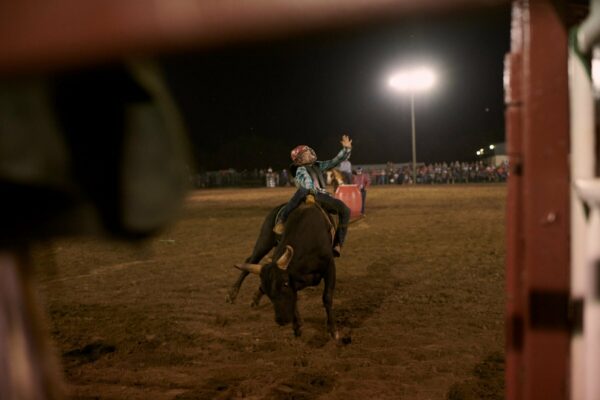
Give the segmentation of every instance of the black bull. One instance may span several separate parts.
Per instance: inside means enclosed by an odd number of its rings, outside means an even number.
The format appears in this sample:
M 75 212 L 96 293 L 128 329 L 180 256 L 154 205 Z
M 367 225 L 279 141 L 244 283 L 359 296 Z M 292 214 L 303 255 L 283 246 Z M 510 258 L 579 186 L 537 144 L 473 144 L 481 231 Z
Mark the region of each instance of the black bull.
M 269 213 L 263 224 L 252 254 L 244 264 L 235 266 L 243 271 L 229 292 L 228 301 L 233 302 L 244 279 L 250 272 L 260 274 L 261 284 L 259 292 L 254 296 L 253 305 L 257 305 L 263 293 L 267 295 L 273 304 L 275 312 L 275 319 L 278 324 L 285 325 L 292 322 L 295 336 L 301 336 L 302 322 L 298 311 L 297 292 L 308 286 L 315 286 L 324 280 L 323 302 L 327 315 L 328 332 L 335 340 L 339 337 L 335 324 L 332 307 L 336 276 L 336 269 L 332 249 L 332 240 L 329 223 L 324 214 L 316 205 L 302 205 L 291 213 L 286 223 L 285 231 L 273 254 L 273 258 L 265 264 L 256 264 L 276 245 L 276 238 L 272 230 L 278 208 Z

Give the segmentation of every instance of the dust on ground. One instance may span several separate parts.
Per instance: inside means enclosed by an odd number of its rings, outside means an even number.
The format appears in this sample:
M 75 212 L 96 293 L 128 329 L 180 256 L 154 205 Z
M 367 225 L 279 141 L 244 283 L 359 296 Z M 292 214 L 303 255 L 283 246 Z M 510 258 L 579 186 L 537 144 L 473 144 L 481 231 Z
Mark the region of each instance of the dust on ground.
M 255 276 L 248 277 L 234 305 L 225 303 L 226 294 L 238 275 L 232 264 L 241 262 L 250 254 L 261 223 L 270 208 L 285 201 L 293 194 L 293 188 L 207 190 L 190 193 L 179 221 L 159 236 L 134 245 L 95 239 L 65 239 L 35 248 L 40 294 L 48 314 L 49 329 L 63 363 L 70 396 L 74 399 L 419 399 L 503 399 L 504 219 L 506 187 L 502 185 L 407 186 L 372 187 L 367 196 L 367 217 L 351 224 L 343 256 L 338 260 L 334 312 L 345 341 L 336 342 L 328 338 L 321 299 L 322 285 L 300 292 L 300 312 L 304 320 L 303 336 L 295 339 L 290 326 L 278 327 L 268 298 L 257 309 L 249 306 L 259 281 Z

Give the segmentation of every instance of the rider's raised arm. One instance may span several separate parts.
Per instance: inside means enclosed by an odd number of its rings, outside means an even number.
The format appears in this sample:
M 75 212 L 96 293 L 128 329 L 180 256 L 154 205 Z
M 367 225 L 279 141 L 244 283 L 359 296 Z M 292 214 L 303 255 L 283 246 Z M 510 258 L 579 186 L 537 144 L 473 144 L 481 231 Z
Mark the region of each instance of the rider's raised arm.
M 316 163 L 321 171 L 325 171 L 333 168 L 340 164 L 341 162 L 346 160 L 350 158 L 351 152 L 351 148 L 344 147 L 333 159 L 329 160 L 321 161 L 317 161 Z

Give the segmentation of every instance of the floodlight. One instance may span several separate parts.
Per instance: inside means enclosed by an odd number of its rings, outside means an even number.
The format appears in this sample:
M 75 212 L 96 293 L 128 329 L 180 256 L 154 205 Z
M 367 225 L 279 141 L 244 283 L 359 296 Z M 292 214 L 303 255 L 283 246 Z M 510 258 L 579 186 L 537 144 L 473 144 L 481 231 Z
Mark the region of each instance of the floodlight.
M 401 91 L 411 92 L 424 91 L 430 89 L 436 83 L 436 77 L 432 70 L 426 67 L 417 68 L 399 71 L 393 74 L 388 81 L 389 86 L 396 90 Z

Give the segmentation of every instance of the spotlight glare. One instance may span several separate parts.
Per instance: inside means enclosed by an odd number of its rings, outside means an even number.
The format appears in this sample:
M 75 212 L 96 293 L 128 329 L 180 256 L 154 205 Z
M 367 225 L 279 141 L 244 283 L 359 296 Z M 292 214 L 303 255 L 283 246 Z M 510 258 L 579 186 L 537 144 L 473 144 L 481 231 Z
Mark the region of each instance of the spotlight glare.
M 434 73 L 431 69 L 424 67 L 423 67 L 400 71 L 391 76 L 388 81 L 389 86 L 394 89 L 400 91 L 410 91 L 408 92 L 424 91 L 430 89 L 436 83 L 436 77 Z

